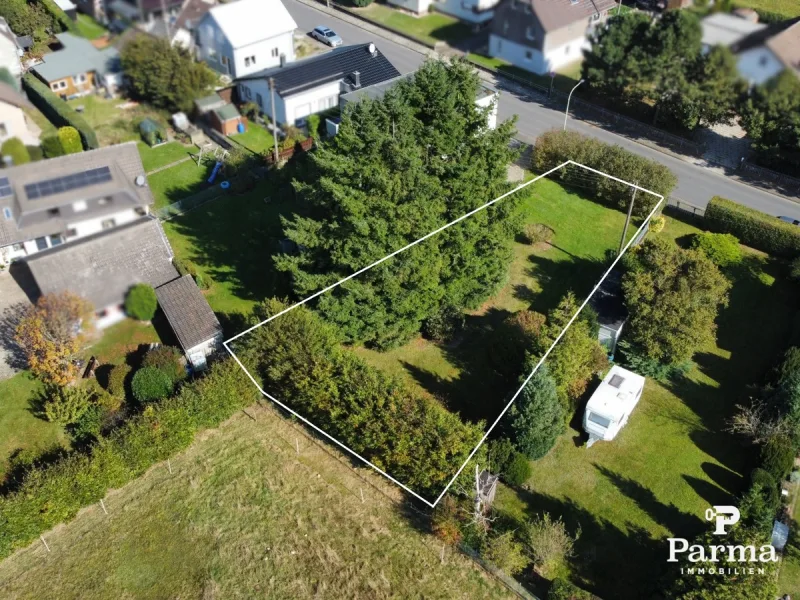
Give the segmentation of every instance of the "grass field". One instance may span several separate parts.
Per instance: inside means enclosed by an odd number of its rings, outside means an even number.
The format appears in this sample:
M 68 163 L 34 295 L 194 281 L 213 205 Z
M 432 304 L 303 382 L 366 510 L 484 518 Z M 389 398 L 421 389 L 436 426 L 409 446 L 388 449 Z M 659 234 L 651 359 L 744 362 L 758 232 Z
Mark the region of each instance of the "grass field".
M 137 145 L 142 162 L 146 173 L 165 166 L 172 163 L 189 157 L 199 152 L 196 146 L 185 146 L 178 141 L 165 143 L 152 148 L 143 142 L 138 142 Z
M 73 108 L 82 107 L 82 114 L 95 131 L 101 146 L 117 144 L 127 141 L 141 139 L 138 129 L 138 123 L 145 118 L 150 118 L 165 124 L 170 114 L 141 104 L 127 108 L 120 108 L 120 105 L 127 104 L 128 100 L 118 98 L 109 100 L 97 95 L 89 95 L 67 101 Z
M 395 489 L 372 472 L 352 469 L 346 459 L 316 445 L 271 409 L 249 408 L 254 421 L 240 413 L 217 430 L 208 433 L 171 461 L 172 476 L 164 464 L 153 467 L 147 474 L 105 498 L 108 516 L 97 506 L 89 507 L 70 523 L 45 534 L 51 553 L 38 542 L 0 563 L 0 596 L 8 600 L 36 599 L 67 600 L 198 598 L 216 600 L 243 598 L 320 598 L 333 599 L 436 598 L 447 599 L 516 598 L 464 557 L 447 549 L 441 561 L 442 545 L 417 524 L 415 515 L 389 501 L 400 496 Z
M 204 158 L 199 166 L 195 160 L 186 161 L 148 176 L 148 184 L 153 194 L 156 208 L 162 208 L 180 200 L 198 193 L 207 189 L 212 186 L 207 181 L 213 167 L 213 161 Z
M 86 38 L 92 40 L 102 37 L 108 33 L 108 30 L 89 15 L 78 13 L 76 19 L 76 26 L 81 35 Z
M 259 125 L 252 123 L 248 123 L 245 133 L 232 135 L 230 138 L 237 142 L 247 149 L 257 154 L 263 154 L 270 151 L 274 148 L 274 137 L 265 129 Z
M 786 19 L 790 19 L 794 17 L 800 16 L 800 1 L 796 0 L 734 0 L 732 4 L 735 8 L 742 7 L 765 11 L 779 15 Z
M 470 37 L 472 33 L 467 25 L 450 16 L 435 12 L 419 17 L 414 17 L 382 4 L 373 3 L 366 7 L 353 10 L 363 17 L 393 29 L 398 30 L 427 44 L 432 45 L 440 41 L 455 43 Z

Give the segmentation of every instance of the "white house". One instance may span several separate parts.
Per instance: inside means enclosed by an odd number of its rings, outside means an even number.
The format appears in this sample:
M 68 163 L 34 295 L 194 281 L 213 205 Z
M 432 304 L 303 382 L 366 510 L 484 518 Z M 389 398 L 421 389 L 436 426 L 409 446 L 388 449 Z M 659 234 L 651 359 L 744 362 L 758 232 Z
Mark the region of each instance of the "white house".
M 9 138 L 16 138 L 20 140 L 26 145 L 39 145 L 39 138 L 41 131 L 37 125 L 27 117 L 23 109 L 35 109 L 24 96 L 10 85 L 0 79 L 0 145 Z
M 0 69 L 6 69 L 15 79 L 19 80 L 22 73 L 22 67 L 21 58 L 24 52 L 19 43 L 16 36 L 4 18 L 0 17 Z
M 489 54 L 522 68 L 540 74 L 545 74 L 581 59 L 584 49 L 590 48 L 589 36 L 595 28 L 603 24 L 617 5 L 616 0 L 503 0 L 495 9 L 489 37 Z
M 583 425 L 585 430 L 590 436 L 587 447 L 591 446 L 595 441 L 612 441 L 627 423 L 628 419 L 641 397 L 645 383 L 645 378 L 637 374 L 615 365 L 608 373 L 588 401 L 584 416 Z
M 293 33 L 297 25 L 280 0 L 237 0 L 233 2 L 216 6 L 207 11 L 195 29 L 196 57 L 217 71 L 236 80 L 281 64 L 295 61 Z
M 364 88 L 398 77 L 400 73 L 382 54 L 373 43 L 350 46 L 341 46 L 329 52 L 237 79 L 239 97 L 244 101 L 254 101 L 267 116 L 272 116 L 269 81 L 273 79 L 274 87 L 275 118 L 278 124 L 292 124 L 310 115 L 338 106 L 341 94 Z
M 490 22 L 493 18 L 495 14 L 494 10 L 500 0 L 441 0 L 435 4 L 437 11 L 450 15 L 468 23 L 478 26 L 484 25 Z
M 737 67 L 741 76 L 752 85 L 759 85 L 771 79 L 786 69 L 790 69 L 800 76 L 800 21 L 775 23 L 770 25 L 754 22 L 732 14 L 716 13 L 702 20 L 703 35 L 702 40 L 704 52 L 716 45 L 728 46 L 737 58 Z
M 153 197 L 147 185 L 144 170 L 135 141 L 123 144 L 26 164 L 8 167 L 0 171 L 0 265 L 24 257 L 137 220 L 148 213 L 148 206 L 153 203 Z

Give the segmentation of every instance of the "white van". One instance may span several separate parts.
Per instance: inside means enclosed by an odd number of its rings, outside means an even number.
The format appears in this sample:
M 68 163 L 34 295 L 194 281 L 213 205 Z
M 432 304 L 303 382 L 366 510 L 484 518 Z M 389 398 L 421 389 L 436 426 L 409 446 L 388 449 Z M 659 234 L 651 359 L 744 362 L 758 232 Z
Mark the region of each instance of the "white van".
M 589 400 L 585 411 L 583 425 L 585 430 L 589 435 L 588 448 L 598 440 L 608 441 L 613 440 L 622 428 L 626 425 L 628 418 L 640 399 L 646 378 L 618 366 L 613 366 Z

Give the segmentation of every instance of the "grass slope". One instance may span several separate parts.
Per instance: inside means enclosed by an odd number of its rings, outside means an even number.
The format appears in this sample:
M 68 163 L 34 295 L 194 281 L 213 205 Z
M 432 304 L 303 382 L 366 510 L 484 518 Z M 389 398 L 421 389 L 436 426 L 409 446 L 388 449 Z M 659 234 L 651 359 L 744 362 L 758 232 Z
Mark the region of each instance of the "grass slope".
M 208 600 L 247 598 L 321 598 L 372 599 L 396 598 L 487 599 L 515 597 L 464 557 L 448 550 L 440 562 L 441 544 L 424 532 L 381 492 L 397 497 L 397 491 L 369 471 L 361 479 L 345 459 L 315 445 L 270 409 L 249 409 L 256 421 L 240 414 L 172 460 L 172 476 L 163 464 L 105 499 L 109 517 L 97 506 L 88 508 L 72 522 L 45 535 L 52 551 L 48 554 L 38 542 L 0 563 L 0 596 L 8 600 L 43 598 L 54 600 L 201 598 Z M 295 453 L 295 438 L 299 436 L 300 456 Z

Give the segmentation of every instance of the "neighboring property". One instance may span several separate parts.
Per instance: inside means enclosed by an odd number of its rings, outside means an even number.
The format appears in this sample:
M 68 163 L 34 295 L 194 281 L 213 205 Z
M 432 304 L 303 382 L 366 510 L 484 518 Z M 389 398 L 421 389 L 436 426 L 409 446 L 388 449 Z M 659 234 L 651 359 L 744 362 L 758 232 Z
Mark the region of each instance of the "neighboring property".
M 115 30 L 123 30 L 129 23 L 140 24 L 151 23 L 157 21 L 167 21 L 177 15 L 181 8 L 184 0 L 109 0 L 107 4 L 107 12 Z
M 6 82 L 0 80 L 0 145 L 6 140 L 14 137 L 20 139 L 25 145 L 39 145 L 39 138 L 41 131 L 37 125 L 25 114 L 24 109 L 35 110 L 33 106 L 22 94 Z
M 75 0 L 77 10 L 88 15 L 100 23 L 104 24 L 108 24 L 109 20 L 106 8 L 107 4 L 105 0 Z
M 19 42 L 18 38 L 11 29 L 7 22 L 4 18 L 0 17 L 0 69 L 5 68 L 19 82 L 22 72 L 22 65 L 21 58 L 24 53 L 23 49 Z
M 186 275 L 156 288 L 156 293 L 159 305 L 166 316 L 190 364 L 196 369 L 204 369 L 208 357 L 217 351 L 223 339 L 222 327 L 191 275 Z
M 218 4 L 216 0 L 186 0 L 174 20 L 169 24 L 168 37 L 173 45 L 178 45 L 191 50 L 194 46 L 195 32 L 198 25 L 209 10 Z
M 436 9 L 443 13 L 448 14 L 461 20 L 478 26 L 487 24 L 492 20 L 495 15 L 495 9 L 500 0 L 442 0 L 435 3 Z
M 70 0 L 53 0 L 56 5 L 72 20 L 75 21 L 77 17 L 77 8 L 75 4 Z
M 350 102 L 357 102 L 364 98 L 377 99 L 381 98 L 388 90 L 402 80 L 413 77 L 414 73 L 409 73 L 388 80 L 345 93 L 341 94 L 339 100 L 339 105 L 342 110 Z M 492 86 L 482 81 L 481 80 L 475 104 L 480 108 L 492 107 L 487 119 L 487 124 L 490 129 L 496 128 L 498 107 L 499 103 L 499 92 Z M 335 125 L 331 133 L 335 133 L 339 130 Z
M 158 221 L 151 217 L 144 217 L 112 231 L 101 231 L 76 242 L 47 250 L 25 260 L 41 294 L 46 294 L 70 291 L 88 299 L 95 308 L 98 327 L 103 328 L 120 321 L 125 317 L 123 306 L 126 294 L 134 284 L 145 283 L 157 288 L 179 276 L 172 262 L 173 254 Z
M 148 206 L 153 203 L 136 142 L 121 144 L 47 160 L 45 169 L 42 163 L 31 163 L 10 167 L 0 171 L 0 265 L 14 260 L 137 220 L 148 213 Z
M 373 43 L 339 47 L 326 53 L 238 79 L 239 98 L 243 101 L 254 101 L 264 113 L 271 115 L 269 80 L 273 79 L 275 88 L 275 119 L 280 124 L 293 124 L 311 114 L 321 112 L 339 105 L 341 95 L 394 79 L 400 75 L 397 70 Z
M 195 30 L 195 40 L 197 59 L 205 62 L 215 70 L 234 79 L 248 76 L 274 66 L 295 61 L 293 33 L 297 25 L 280 0 L 238 0 L 211 8 L 201 19 Z
M 102 88 L 109 94 L 115 94 L 122 83 L 122 72 L 119 54 L 115 48 L 110 46 L 102 50 L 97 49 L 89 40 L 65 32 L 56 35 L 61 47 L 55 51 L 44 56 L 42 61 L 31 69 L 38 77 L 50 86 L 51 90 L 63 98 L 68 99 L 93 93 Z
M 491 26 L 489 41 L 489 54 L 522 68 L 538 74 L 545 74 L 581 59 L 584 49 L 590 48 L 589 36 L 596 27 L 603 25 L 617 3 L 613 0 L 504 0 L 495 8 L 495 16 Z
M 237 109 L 233 104 L 228 103 L 223 106 L 212 110 L 209 114 L 209 118 L 212 128 L 224 135 L 232 135 L 237 133 L 239 125 L 245 123 L 245 119 L 240 114 Z
M 705 51 L 716 45 L 724 45 L 729 47 L 737 57 L 737 64 L 740 75 L 752 85 L 762 84 L 788 68 L 800 77 L 800 20 L 770 24 L 759 23 L 743 17 L 724 13 L 716 13 L 702 20 L 703 34 L 702 42 Z

